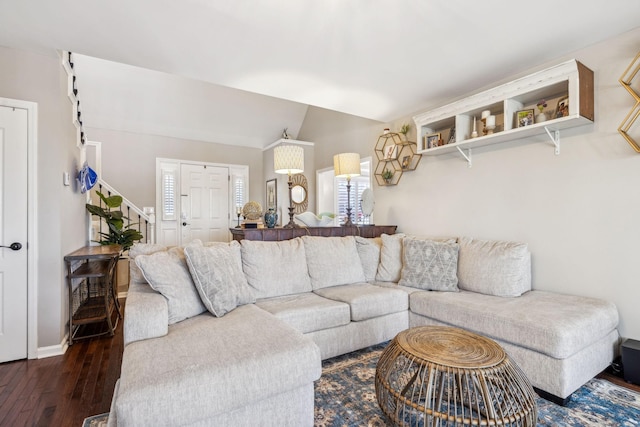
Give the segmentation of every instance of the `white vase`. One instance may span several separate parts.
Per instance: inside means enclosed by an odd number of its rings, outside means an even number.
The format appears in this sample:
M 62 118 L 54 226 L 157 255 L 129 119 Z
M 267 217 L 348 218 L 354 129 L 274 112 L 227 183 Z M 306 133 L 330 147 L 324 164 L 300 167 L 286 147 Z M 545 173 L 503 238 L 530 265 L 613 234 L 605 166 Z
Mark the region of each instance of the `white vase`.
M 547 119 L 546 115 L 544 112 L 540 112 L 540 113 L 536 115 L 535 120 L 536 123 L 540 123 L 546 121 Z

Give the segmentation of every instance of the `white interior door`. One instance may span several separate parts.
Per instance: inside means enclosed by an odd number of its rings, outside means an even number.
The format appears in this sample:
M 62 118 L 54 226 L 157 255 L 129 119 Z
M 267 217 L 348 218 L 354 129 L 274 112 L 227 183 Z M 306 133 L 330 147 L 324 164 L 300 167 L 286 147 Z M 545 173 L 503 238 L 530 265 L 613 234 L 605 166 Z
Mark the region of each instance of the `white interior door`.
M 228 227 L 229 221 L 229 168 L 201 165 L 181 164 L 181 195 L 180 199 L 181 213 L 180 219 L 181 237 L 181 244 L 183 245 L 195 239 L 199 239 L 204 242 L 213 241 L 229 241 L 229 235 Z
M 27 358 L 27 240 L 27 181 L 28 113 L 25 109 L 0 106 L 0 245 L 9 247 L 0 248 L 0 362 Z

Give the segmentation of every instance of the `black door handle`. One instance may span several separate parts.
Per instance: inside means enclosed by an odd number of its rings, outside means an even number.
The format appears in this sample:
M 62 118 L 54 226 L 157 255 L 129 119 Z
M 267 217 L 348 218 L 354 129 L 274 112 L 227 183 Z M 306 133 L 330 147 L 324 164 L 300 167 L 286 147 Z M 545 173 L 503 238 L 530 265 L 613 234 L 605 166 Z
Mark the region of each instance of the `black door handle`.
M 18 242 L 15 242 L 8 246 L 0 246 L 0 248 L 9 248 L 15 251 L 17 251 L 21 249 L 22 248 L 22 244 Z

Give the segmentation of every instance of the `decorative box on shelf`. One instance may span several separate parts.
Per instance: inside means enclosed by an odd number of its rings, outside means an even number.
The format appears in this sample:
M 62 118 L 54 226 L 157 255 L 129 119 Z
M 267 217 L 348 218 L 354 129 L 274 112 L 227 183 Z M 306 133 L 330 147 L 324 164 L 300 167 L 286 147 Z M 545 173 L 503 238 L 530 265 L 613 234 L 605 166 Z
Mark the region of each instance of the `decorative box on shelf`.
M 426 155 L 439 155 L 457 151 L 471 164 L 471 149 L 477 147 L 509 141 L 546 133 L 554 146 L 557 155 L 560 149 L 559 134 L 561 129 L 592 123 L 594 119 L 594 91 L 593 72 L 575 59 L 482 92 L 470 96 L 447 105 L 417 115 L 413 118 L 417 128 L 419 146 L 417 152 Z M 544 122 L 540 116 L 537 123 L 533 117 L 540 112 L 537 105 L 543 100 L 547 104 Z M 486 126 L 490 120 L 492 126 Z

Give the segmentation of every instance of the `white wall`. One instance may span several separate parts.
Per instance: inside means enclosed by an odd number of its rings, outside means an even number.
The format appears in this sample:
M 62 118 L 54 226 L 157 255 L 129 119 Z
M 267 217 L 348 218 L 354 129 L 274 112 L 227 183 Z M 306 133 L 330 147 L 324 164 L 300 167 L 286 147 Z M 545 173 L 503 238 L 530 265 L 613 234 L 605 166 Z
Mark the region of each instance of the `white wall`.
M 38 275 L 38 311 L 37 315 L 38 331 L 38 348 L 61 345 L 68 325 L 66 273 L 63 260 L 64 255 L 85 245 L 87 220 L 84 208 L 84 198 L 80 193 L 75 181 L 68 187 L 63 186 L 62 172 L 69 172 L 73 178 L 79 169 L 80 151 L 76 146 L 75 129 L 71 124 L 72 107 L 67 95 L 66 76 L 56 52 L 45 55 L 0 47 L 0 97 L 11 98 L 36 102 L 38 107 L 37 184 L 37 211 L 38 249 L 37 253 Z
M 155 176 L 156 158 L 165 158 L 203 162 L 248 165 L 250 173 L 249 192 L 251 200 L 262 200 L 264 196 L 264 186 L 262 164 L 262 149 L 242 147 L 165 137 L 93 128 L 87 128 L 87 133 L 91 141 L 100 141 L 102 146 L 102 178 L 140 208 L 147 206 L 156 206 L 155 195 Z
M 577 59 L 595 72 L 595 122 L 591 125 L 561 132 L 561 154 L 556 156 L 546 135 L 473 150 L 473 167 L 469 169 L 462 158 L 455 154 L 423 158 L 416 171 L 404 174 L 398 186 L 374 187 L 376 200 L 375 215 L 377 224 L 398 224 L 399 231 L 421 235 L 467 235 L 479 238 L 527 241 L 532 252 L 533 288 L 596 297 L 612 301 L 617 305 L 620 315 L 619 331 L 623 337 L 640 339 L 640 264 L 636 253 L 640 236 L 638 186 L 640 182 L 640 157 L 616 131 L 620 123 L 635 103 L 617 80 L 638 52 L 640 33 L 639 29 L 559 59 L 555 63 L 572 58 Z M 330 166 L 332 154 L 344 151 L 347 142 L 363 155 L 373 155 L 374 144 L 385 125 L 318 109 L 309 109 L 299 137 L 316 143 L 316 169 Z M 397 131 L 403 122 L 411 122 L 414 141 L 416 127 L 409 116 L 390 124 L 391 129 Z M 631 130 L 640 141 L 640 123 Z

